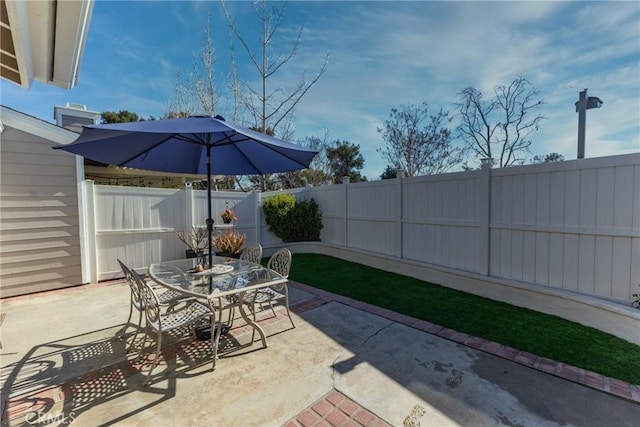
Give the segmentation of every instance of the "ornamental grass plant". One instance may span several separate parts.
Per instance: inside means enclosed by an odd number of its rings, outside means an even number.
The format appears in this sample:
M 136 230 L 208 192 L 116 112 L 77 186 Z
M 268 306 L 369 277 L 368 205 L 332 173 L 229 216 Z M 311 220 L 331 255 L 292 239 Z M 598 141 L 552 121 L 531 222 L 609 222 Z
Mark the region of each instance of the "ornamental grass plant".
M 216 235 L 213 243 L 217 256 L 237 257 L 241 254 L 245 247 L 246 238 L 246 234 L 239 233 L 234 230 L 229 230 Z

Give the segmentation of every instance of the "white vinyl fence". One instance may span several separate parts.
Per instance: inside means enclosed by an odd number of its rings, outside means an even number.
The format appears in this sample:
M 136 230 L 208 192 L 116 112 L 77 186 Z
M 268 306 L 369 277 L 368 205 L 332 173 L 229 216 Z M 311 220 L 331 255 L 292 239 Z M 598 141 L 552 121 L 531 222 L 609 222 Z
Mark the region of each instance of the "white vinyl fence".
M 297 198 L 313 198 L 322 210 L 324 227 L 320 236 L 324 243 L 468 272 L 538 284 L 627 302 L 640 284 L 640 153 L 617 156 L 497 169 L 485 168 L 475 171 L 294 190 Z M 96 186 L 87 181 L 84 187 L 88 208 L 88 218 L 94 218 L 95 252 L 88 257 L 95 261 L 93 277 L 100 280 L 119 276 L 116 259 L 120 257 L 136 267 L 145 267 L 151 262 L 184 256 L 184 247 L 172 232 L 196 225 L 203 226 L 207 215 L 205 191 Z M 237 230 L 246 234 L 248 242 L 260 242 L 263 246 L 278 245 L 278 239 L 267 231 L 261 213 L 261 199 L 274 193 L 214 192 L 213 216 L 217 225 L 225 206 L 232 207 L 238 215 Z

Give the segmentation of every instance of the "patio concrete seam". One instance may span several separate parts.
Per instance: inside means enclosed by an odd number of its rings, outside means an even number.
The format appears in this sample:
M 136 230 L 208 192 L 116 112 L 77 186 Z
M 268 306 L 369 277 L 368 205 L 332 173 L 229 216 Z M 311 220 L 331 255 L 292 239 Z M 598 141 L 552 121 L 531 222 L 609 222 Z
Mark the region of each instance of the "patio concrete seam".
M 485 340 L 479 337 L 473 337 L 457 331 L 434 324 L 436 332 L 416 327 L 421 320 L 404 315 L 360 301 L 315 288 L 298 282 L 290 281 L 289 284 L 305 292 L 310 293 L 324 300 L 337 302 L 386 318 L 390 320 L 440 337 L 522 365 L 532 369 L 564 379 L 595 390 L 632 401 L 640 403 L 640 385 L 634 385 L 618 379 L 603 376 L 594 372 L 548 359 L 507 346 Z M 555 366 L 554 370 L 544 369 L 539 360 L 551 361 Z M 600 386 L 598 382 L 587 380 L 593 377 L 602 376 L 604 380 Z

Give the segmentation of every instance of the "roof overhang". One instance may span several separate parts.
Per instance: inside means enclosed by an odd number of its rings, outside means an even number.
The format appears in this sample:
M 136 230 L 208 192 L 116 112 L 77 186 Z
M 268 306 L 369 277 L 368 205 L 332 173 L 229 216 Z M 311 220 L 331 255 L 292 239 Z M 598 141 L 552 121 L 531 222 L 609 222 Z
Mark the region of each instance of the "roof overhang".
M 81 61 L 85 45 L 94 4 L 94 0 L 50 0 L 44 1 L 0 0 L 0 76 L 5 79 L 28 89 L 34 80 L 66 89 L 71 89 L 76 85 Z
M 68 144 L 74 141 L 78 137 L 77 133 L 71 131 L 32 116 L 26 114 L 0 104 L 0 131 L 4 131 L 5 127 L 11 128 L 52 141 L 53 143 Z

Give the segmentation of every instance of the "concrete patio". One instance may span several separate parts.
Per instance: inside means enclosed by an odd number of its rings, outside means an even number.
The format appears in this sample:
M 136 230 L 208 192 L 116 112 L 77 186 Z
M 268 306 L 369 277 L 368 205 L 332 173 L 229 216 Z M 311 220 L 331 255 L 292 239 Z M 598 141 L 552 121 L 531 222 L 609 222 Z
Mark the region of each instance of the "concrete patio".
M 277 317 L 263 320 L 269 347 L 263 350 L 259 342 L 249 347 L 241 347 L 251 340 L 250 330 L 238 322 L 223 343 L 223 351 L 239 349 L 220 357 L 216 371 L 211 371 L 211 351 L 207 342 L 185 339 L 167 345 L 149 386 L 143 388 L 144 373 L 134 354 L 125 354 L 126 342 L 115 337 L 127 317 L 130 294 L 124 281 L 111 282 L 2 300 L 2 425 L 245 426 L 348 426 L 371 425 L 415 426 L 496 425 L 550 426 L 565 425 L 590 426 L 635 426 L 640 413 L 640 387 L 487 341 L 295 283 L 290 284 L 291 302 L 297 328 L 292 329 L 281 308 Z

